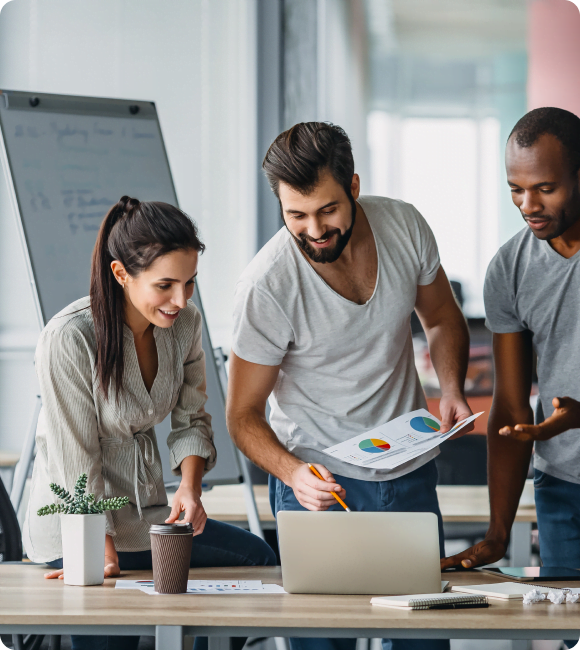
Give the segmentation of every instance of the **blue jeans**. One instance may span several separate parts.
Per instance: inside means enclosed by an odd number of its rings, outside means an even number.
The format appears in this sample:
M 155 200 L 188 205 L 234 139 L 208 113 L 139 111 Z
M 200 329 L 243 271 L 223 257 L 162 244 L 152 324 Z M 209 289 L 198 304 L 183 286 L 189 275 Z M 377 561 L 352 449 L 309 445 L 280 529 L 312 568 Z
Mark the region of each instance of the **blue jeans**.
M 534 473 L 535 498 L 538 526 L 540 555 L 543 566 L 550 567 L 560 567 L 580 569 L 580 485 L 549 475 L 535 468 Z M 565 640 L 566 646 L 571 647 L 576 644 L 577 640 Z
M 444 557 L 444 541 L 442 520 L 436 492 L 437 474 L 436 461 L 432 460 L 420 468 L 406 475 L 390 481 L 375 482 L 352 479 L 335 475 L 335 479 L 346 491 L 346 500 L 352 511 L 397 512 L 432 512 L 437 515 L 439 523 L 440 556 Z M 277 479 L 270 477 L 269 484 L 270 503 L 275 517 L 280 510 L 304 510 L 294 495 L 293 490 Z M 290 643 L 292 650 L 355 650 L 356 639 L 291 638 Z M 383 650 L 449 650 L 449 640 L 415 640 L 403 639 L 391 640 L 383 639 Z M 341 506 L 337 503 L 329 509 L 341 511 Z
M 275 553 L 263 540 L 245 530 L 231 525 L 208 519 L 203 534 L 194 537 L 190 563 L 191 568 L 242 566 L 271 566 L 277 564 Z M 73 635 L 71 638 L 73 650 L 137 650 L 139 636 L 87 636 Z M 118 552 L 121 571 L 152 570 L 151 550 L 137 552 Z M 207 650 L 208 645 L 206 637 L 197 637 L 195 643 L 194 650 Z M 242 649 L 246 638 L 236 638 L 232 644 L 234 649 Z M 62 559 L 49 563 L 54 568 L 62 568 Z

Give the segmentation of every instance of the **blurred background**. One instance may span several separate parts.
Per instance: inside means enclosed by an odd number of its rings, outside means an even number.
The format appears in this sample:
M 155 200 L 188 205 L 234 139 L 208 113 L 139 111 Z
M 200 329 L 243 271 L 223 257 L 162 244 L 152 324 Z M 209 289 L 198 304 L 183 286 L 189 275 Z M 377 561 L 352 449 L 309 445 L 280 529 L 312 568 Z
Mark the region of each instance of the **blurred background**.
M 499 247 L 524 226 L 507 188 L 503 159 L 505 142 L 516 121 L 531 108 L 552 105 L 580 113 L 580 13 L 569 0 L 172 0 L 0 0 L 0 89 L 155 101 L 181 208 L 197 222 L 207 249 L 200 262 L 199 284 L 213 344 L 229 352 L 233 293 L 237 278 L 261 246 L 282 227 L 278 206 L 260 170 L 263 157 L 275 135 L 299 121 L 321 120 L 340 124 L 351 138 L 363 193 L 383 195 L 414 203 L 435 232 L 443 264 L 470 325 L 472 345 L 466 390 L 473 411 L 489 410 L 493 385 L 490 335 L 484 327 L 483 284 L 488 263 Z M 39 331 L 22 249 L 4 178 L 0 174 L 0 473 L 8 488 L 32 415 L 37 389 L 32 357 Z M 445 447 L 438 461 L 441 484 L 486 484 L 485 415 L 478 420 L 474 435 Z M 417 367 L 433 413 L 438 414 L 438 384 L 417 319 L 413 324 Z M 461 548 L 486 532 L 485 518 L 471 528 L 446 526 L 449 553 L 454 539 Z
M 472 360 L 467 387 L 472 396 L 490 396 L 492 384 L 489 339 L 484 327 L 483 286 L 486 268 L 495 251 L 524 225 L 504 181 L 503 148 L 512 126 L 529 108 L 552 104 L 580 112 L 580 97 L 573 80 L 580 65 L 579 12 L 569 0 L 213 0 L 85 0 L 0 0 L 0 88 L 17 90 L 155 101 L 181 207 L 197 221 L 207 248 L 200 265 L 200 288 L 214 345 L 229 351 L 233 289 L 241 272 L 260 247 L 281 227 L 277 203 L 260 171 L 261 160 L 274 136 L 298 121 L 327 120 L 343 126 L 351 138 L 364 193 L 385 195 L 413 203 L 426 218 L 437 238 L 443 264 L 472 327 Z M 0 181 L 0 449 L 19 453 L 23 424 L 36 396 L 32 360 L 38 329 L 15 223 L 2 177 Z M 428 395 L 437 398 L 438 384 L 416 322 L 417 364 Z M 477 431 L 486 431 L 483 419 Z
M 155 101 L 180 205 L 198 224 L 207 249 L 200 262 L 199 285 L 214 346 L 229 352 L 233 290 L 238 276 L 262 245 L 281 227 L 278 205 L 261 172 L 261 160 L 275 135 L 299 121 L 322 120 L 342 125 L 351 138 L 363 193 L 388 196 L 413 203 L 427 219 L 437 239 L 443 264 L 470 325 L 472 337 L 471 360 L 466 388 L 473 411 L 489 410 L 493 385 L 490 336 L 484 325 L 483 285 L 487 266 L 497 249 L 524 225 L 507 189 L 503 160 L 505 141 L 516 121 L 529 109 L 552 104 L 579 113 L 580 13 L 569 0 L 221 0 L 33 0 L 0 1 L 0 89 Z M 6 483 L 19 454 L 37 393 L 33 356 L 38 334 L 32 294 L 4 178 L 0 176 L 0 454 Z M 481 435 L 473 462 L 460 473 L 454 455 L 439 460 L 443 483 L 485 483 L 485 441 Z M 438 382 L 417 320 L 413 322 L 417 366 L 433 413 L 437 414 Z M 475 434 L 486 434 L 486 416 L 478 420 Z

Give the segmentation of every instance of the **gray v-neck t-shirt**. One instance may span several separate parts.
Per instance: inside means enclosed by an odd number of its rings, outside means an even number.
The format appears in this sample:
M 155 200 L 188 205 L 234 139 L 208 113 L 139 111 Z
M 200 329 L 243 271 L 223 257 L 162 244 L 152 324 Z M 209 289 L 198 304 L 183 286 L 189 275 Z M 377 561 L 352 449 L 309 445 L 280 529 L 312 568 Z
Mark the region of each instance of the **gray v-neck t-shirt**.
M 537 369 L 541 405 L 546 418 L 553 413 L 552 398 L 568 396 L 580 401 L 580 382 L 578 378 L 580 362 L 580 252 L 568 259 L 558 254 L 547 241 L 537 239 L 529 227 L 525 227 L 499 250 L 488 268 L 485 285 L 486 324 L 491 331 L 498 334 L 531 331 L 533 346 L 538 358 Z M 580 484 L 580 429 L 573 429 L 549 440 L 535 442 L 534 466 L 541 471 L 561 479 Z
M 358 199 L 373 231 L 378 257 L 378 271 L 374 293 L 366 304 L 360 305 L 342 297 L 327 284 L 302 255 L 286 228 L 282 228 L 260 251 L 241 276 L 235 292 L 233 349 L 236 355 L 249 362 L 281 368 L 270 402 L 271 410 L 270 423 L 281 443 L 292 453 L 304 461 L 321 463 L 334 473 L 351 478 L 376 481 L 396 478 L 418 468 L 438 454 L 435 449 L 391 471 L 358 467 L 327 456 L 323 449 L 365 432 L 410 411 L 427 406 L 415 367 L 410 322 L 416 299 L 417 285 L 428 285 L 434 281 L 440 264 L 436 241 L 427 223 L 412 205 L 383 197 L 365 196 Z

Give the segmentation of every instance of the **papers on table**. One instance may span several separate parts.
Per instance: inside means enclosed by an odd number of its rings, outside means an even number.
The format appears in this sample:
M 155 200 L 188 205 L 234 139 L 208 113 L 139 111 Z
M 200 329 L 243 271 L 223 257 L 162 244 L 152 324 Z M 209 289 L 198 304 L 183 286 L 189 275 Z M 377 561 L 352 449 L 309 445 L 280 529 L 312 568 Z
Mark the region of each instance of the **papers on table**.
M 392 469 L 425 453 L 434 448 L 480 416 L 483 412 L 478 413 L 458 423 L 450 430 L 443 434 L 439 434 L 441 421 L 424 409 L 420 409 L 399 417 L 370 431 L 323 450 L 323 452 L 337 459 L 354 465 L 376 469 Z
M 282 587 L 276 584 L 264 584 L 259 580 L 251 580 L 247 581 L 241 580 L 226 581 L 196 580 L 189 580 L 186 594 L 265 594 L 286 593 Z M 149 581 L 117 580 L 115 587 L 119 589 L 137 589 L 152 595 L 159 595 L 154 589 L 154 585 L 153 581 Z

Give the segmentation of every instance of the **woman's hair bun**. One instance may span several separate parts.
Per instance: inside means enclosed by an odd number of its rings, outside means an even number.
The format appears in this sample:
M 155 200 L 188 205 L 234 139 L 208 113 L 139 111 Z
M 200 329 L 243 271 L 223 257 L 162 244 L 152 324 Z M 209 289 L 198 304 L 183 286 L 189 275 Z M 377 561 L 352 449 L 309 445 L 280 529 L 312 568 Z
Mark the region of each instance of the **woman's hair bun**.
M 119 201 L 117 205 L 117 209 L 124 214 L 125 214 L 133 210 L 140 205 L 140 201 L 138 199 L 132 198 L 126 195 L 124 195 Z

